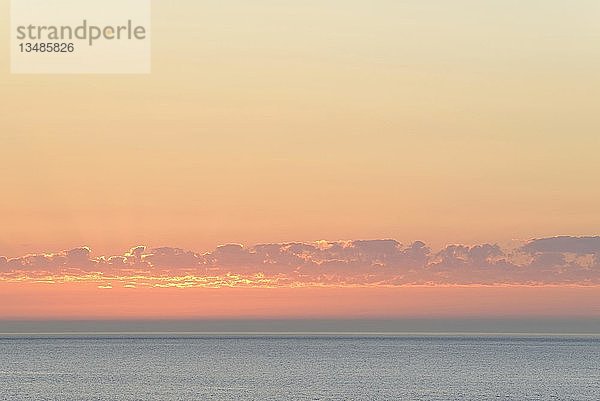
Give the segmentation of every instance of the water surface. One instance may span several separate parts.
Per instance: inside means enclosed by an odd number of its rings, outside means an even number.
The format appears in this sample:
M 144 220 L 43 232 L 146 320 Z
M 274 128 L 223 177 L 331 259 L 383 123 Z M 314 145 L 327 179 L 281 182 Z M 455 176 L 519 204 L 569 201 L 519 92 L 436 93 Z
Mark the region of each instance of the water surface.
M 23 336 L 15 335 L 0 338 L 0 400 L 407 400 L 600 400 L 600 338 L 565 336 L 422 335 L 393 335 L 379 336 L 357 335 L 195 335 L 147 335 Z

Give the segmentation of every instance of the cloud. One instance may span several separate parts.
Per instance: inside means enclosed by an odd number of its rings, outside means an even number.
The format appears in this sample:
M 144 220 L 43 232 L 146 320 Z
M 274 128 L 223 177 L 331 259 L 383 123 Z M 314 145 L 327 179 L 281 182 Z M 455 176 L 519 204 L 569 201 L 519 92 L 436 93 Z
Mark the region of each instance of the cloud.
M 197 281 L 218 280 L 214 277 L 235 277 L 235 283 L 244 282 L 246 277 L 265 278 L 264 282 L 286 285 L 399 285 L 422 284 L 569 284 L 600 285 L 600 237 L 569 237 L 564 236 L 532 240 L 515 249 L 503 249 L 499 245 L 486 243 L 473 245 L 452 244 L 434 253 L 424 242 L 418 241 L 405 245 L 393 239 L 275 243 L 246 247 L 239 244 L 225 244 L 205 254 L 174 247 L 148 248 L 144 246 L 136 246 L 121 254 L 94 256 L 90 248 L 81 247 L 54 253 L 31 254 L 15 258 L 0 257 L 0 278 L 41 275 L 90 274 L 145 277 L 193 277 Z
M 506 264 L 505 253 L 498 245 L 483 244 L 469 247 L 464 245 L 450 245 L 438 252 L 435 256 L 431 265 L 437 267 L 444 269 L 464 267 L 483 268 L 489 268 Z
M 0 267 L 3 267 L 4 271 L 39 271 L 52 272 L 61 269 L 76 269 L 83 270 L 90 269 L 98 263 L 96 260 L 90 258 L 91 250 L 86 247 L 82 247 L 56 253 L 31 254 L 20 257 L 9 259 L 2 257 L 1 259 L 5 261 L 4 263 L 0 262 Z
M 6 257 L 0 256 L 0 272 L 3 272 L 7 270 L 8 259 Z
M 559 236 L 555 237 L 538 239 L 533 240 L 524 245 L 521 249 L 526 252 L 532 253 L 541 252 L 543 253 L 548 252 L 569 253 L 582 254 L 600 254 L 600 236 L 575 237 L 567 236 Z
M 201 266 L 204 262 L 203 256 L 193 252 L 178 248 L 167 247 L 155 248 L 146 254 L 142 254 L 140 247 L 136 247 L 134 250 L 143 263 L 143 264 L 152 268 L 164 268 L 168 269 L 187 268 L 193 268 Z M 134 255 L 132 258 L 134 263 L 138 261 Z

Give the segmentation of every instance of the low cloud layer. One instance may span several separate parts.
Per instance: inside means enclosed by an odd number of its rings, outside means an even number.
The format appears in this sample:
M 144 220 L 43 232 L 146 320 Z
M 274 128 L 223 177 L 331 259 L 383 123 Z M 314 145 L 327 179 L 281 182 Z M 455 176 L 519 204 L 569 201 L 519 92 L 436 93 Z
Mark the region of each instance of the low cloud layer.
M 549 285 L 553 284 L 600 285 L 600 237 L 573 237 L 563 236 L 532 240 L 515 249 L 505 249 L 495 244 L 449 245 L 438 251 L 432 251 L 425 243 L 418 241 L 408 244 L 389 239 L 383 240 L 324 241 L 312 243 L 299 243 L 261 244 L 250 247 L 234 244 L 220 246 L 210 252 L 202 253 L 171 247 L 150 248 L 137 246 L 120 255 L 96 256 L 87 246 L 55 253 L 36 254 L 13 258 L 0 257 L 0 280 L 33 280 L 42 277 L 76 277 L 115 278 L 132 281 L 154 278 L 170 283 L 170 277 L 178 283 L 213 283 L 227 285 L 264 285 L 283 286 L 306 285 L 395 285 L 462 284 L 503 285 L 510 284 Z

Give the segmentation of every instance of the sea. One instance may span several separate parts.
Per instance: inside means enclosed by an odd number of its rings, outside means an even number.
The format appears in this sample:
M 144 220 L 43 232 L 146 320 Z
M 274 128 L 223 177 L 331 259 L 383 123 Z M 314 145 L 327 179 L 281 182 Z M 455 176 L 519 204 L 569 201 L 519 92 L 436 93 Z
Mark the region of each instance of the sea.
M 349 334 L 146 334 L 81 335 L 5 335 L 0 338 L 0 400 L 240 400 L 524 400 L 600 400 L 600 336 L 529 335 L 391 334 L 383 335 Z

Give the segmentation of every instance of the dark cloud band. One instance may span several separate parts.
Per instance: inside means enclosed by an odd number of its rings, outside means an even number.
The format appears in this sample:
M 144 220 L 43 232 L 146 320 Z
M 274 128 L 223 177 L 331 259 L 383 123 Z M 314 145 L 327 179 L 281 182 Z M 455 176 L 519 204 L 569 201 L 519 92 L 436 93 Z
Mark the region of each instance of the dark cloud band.
M 28 255 L 10 259 L 0 256 L 0 277 L 11 277 L 21 274 L 87 274 L 94 272 L 101 274 L 120 274 L 127 273 L 145 276 L 178 275 L 209 276 L 229 274 L 276 276 L 279 282 L 290 284 L 297 283 L 347 285 L 467 284 L 527 284 L 531 285 L 562 284 L 600 285 L 600 237 L 562 237 L 533 239 L 517 249 L 503 249 L 496 244 L 462 245 L 450 245 L 435 253 L 421 241 L 405 245 L 393 240 L 320 241 L 315 243 L 299 243 L 262 244 L 247 248 L 236 244 L 227 244 L 203 254 L 178 248 L 166 247 L 149 249 L 139 245 L 121 255 L 93 256 L 89 248 L 83 247 L 57 253 Z

